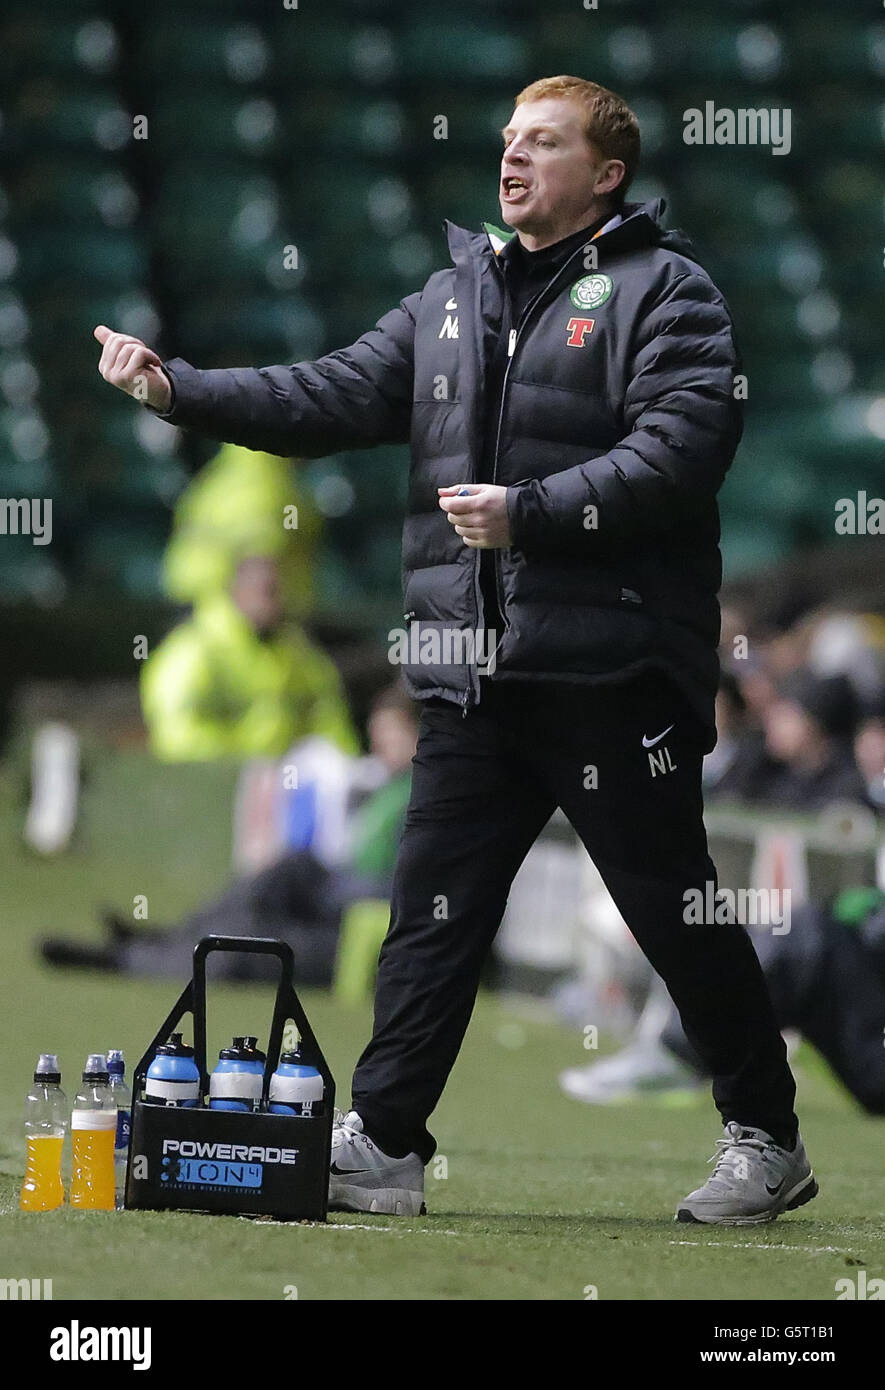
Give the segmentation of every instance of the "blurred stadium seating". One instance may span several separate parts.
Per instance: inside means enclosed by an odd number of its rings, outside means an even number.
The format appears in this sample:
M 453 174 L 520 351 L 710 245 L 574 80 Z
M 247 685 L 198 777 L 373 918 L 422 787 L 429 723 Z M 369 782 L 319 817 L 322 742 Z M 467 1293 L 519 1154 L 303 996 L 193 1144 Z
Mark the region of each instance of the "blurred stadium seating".
M 885 389 L 881 336 L 885 203 L 880 176 L 885 120 L 885 18 L 858 0 L 738 0 L 722 9 L 694 0 L 666 10 L 648 0 L 606 0 L 596 11 L 577 4 L 452 0 L 438 13 L 402 0 L 302 1 L 297 10 L 264 0 L 159 0 L 144 8 L 114 0 L 7 0 L 0 23 L 0 454 L 5 494 L 55 497 L 56 546 L 5 545 L 0 576 L 6 597 L 58 603 L 71 591 L 110 591 L 148 602 L 159 596 L 159 561 L 175 497 L 206 451 L 118 400 L 98 376 L 91 326 L 103 321 L 204 366 L 299 360 L 349 343 L 447 257 L 441 221 L 497 220 L 498 131 L 520 86 L 539 75 L 571 71 L 611 85 L 636 104 L 646 151 L 633 196 L 667 195 L 671 224 L 685 227 L 732 304 L 749 383 L 746 441 L 723 495 L 724 553 L 732 576 L 832 534 L 832 501 L 846 490 L 882 490 L 883 409 L 869 410 Z M 364 614 L 367 593 L 394 618 L 398 610 L 398 511 L 405 485 L 404 449 L 310 465 L 330 548 L 319 591 L 328 608 Z M 682 141 L 682 112 L 711 98 L 721 105 L 791 107 L 794 145 L 788 158 L 761 148 L 687 148 Z M 433 117 L 448 117 L 448 140 L 433 139 Z M 148 139 L 132 137 L 137 116 L 147 117 Z M 297 247 L 297 267 L 284 265 L 284 248 Z

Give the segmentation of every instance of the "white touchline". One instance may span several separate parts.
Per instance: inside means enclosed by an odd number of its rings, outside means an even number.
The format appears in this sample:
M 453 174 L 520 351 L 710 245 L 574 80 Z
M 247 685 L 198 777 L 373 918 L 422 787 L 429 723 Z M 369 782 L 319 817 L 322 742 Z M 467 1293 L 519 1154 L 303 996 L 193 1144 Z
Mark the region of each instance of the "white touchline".
M 331 1231 L 347 1231 L 360 1230 L 384 1233 L 394 1232 L 398 1233 L 438 1235 L 443 1236 L 459 1236 L 471 1233 L 430 1227 L 412 1228 L 400 1226 L 367 1225 L 359 1223 L 315 1222 L 313 1228 Z M 286 1226 L 295 1226 L 303 1228 L 303 1223 L 299 1221 L 275 1221 L 257 1224 L 270 1228 Z M 254 1223 L 252 1217 L 244 1217 L 237 1218 Z
M 713 1247 L 796 1251 L 802 1253 L 831 1253 L 856 1254 L 852 1250 L 841 1247 L 815 1247 L 803 1245 L 777 1244 L 767 1244 L 752 1242 L 722 1242 L 716 1241 L 706 1242 L 683 1240 L 672 1240 L 667 1243 L 676 1246 L 690 1246 L 700 1248 L 709 1248 Z

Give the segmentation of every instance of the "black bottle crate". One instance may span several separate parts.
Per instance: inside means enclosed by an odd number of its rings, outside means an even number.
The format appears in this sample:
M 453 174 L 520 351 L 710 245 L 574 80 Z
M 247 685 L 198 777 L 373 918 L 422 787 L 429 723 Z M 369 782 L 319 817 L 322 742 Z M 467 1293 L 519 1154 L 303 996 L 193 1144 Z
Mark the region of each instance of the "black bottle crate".
M 126 1209 L 184 1210 L 322 1221 L 326 1219 L 335 1083 L 293 986 L 293 956 L 288 944 L 271 939 L 210 936 L 200 941 L 194 951 L 193 976 L 137 1066 L 133 1081 L 132 1119 L 125 1199 Z M 212 951 L 234 951 L 277 955 L 281 965 L 262 1088 L 261 1106 L 266 1107 L 270 1079 L 279 1061 L 286 1018 L 292 1017 L 299 1031 L 302 1059 L 319 1069 L 324 1085 L 322 1112 L 310 1118 L 272 1114 L 264 1110 L 237 1112 L 148 1103 L 143 1100 L 147 1070 L 157 1050 L 188 1011 L 193 1015 L 195 1060 L 200 1072 L 202 1098 L 207 1097 L 205 957 Z

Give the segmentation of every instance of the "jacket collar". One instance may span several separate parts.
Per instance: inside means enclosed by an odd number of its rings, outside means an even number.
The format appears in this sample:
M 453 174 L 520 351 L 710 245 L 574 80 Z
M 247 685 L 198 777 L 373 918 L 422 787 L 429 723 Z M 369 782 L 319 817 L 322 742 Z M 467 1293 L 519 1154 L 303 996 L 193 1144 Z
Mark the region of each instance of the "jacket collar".
M 626 203 L 618 223 L 608 222 L 594 238 L 607 251 L 622 251 L 659 243 L 665 233 L 660 223 L 667 201 L 661 197 L 643 203 Z M 487 256 L 491 251 L 496 257 L 517 233 L 483 221 L 483 232 L 475 232 L 446 220 L 444 225 L 452 257 L 456 264 L 471 255 Z

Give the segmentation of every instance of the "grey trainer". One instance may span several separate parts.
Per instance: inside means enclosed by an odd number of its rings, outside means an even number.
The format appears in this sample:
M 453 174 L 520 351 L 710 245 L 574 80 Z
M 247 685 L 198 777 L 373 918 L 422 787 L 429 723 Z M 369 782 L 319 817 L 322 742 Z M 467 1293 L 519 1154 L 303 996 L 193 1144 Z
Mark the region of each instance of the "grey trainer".
M 779 1147 L 767 1133 L 729 1121 L 710 1161 L 716 1164 L 706 1184 L 690 1193 L 680 1204 L 676 1214 L 676 1221 L 728 1225 L 750 1225 L 772 1221 L 783 1212 L 800 1207 L 818 1194 L 818 1187 L 800 1136 L 793 1151 Z
M 424 1192 L 424 1164 L 415 1152 L 401 1158 L 388 1156 L 364 1133 L 362 1119 L 354 1110 L 345 1115 L 336 1114 L 332 1135 L 329 1195 L 329 1209 L 336 1211 L 379 1213 L 401 1216 L 417 1216 L 425 1213 Z

